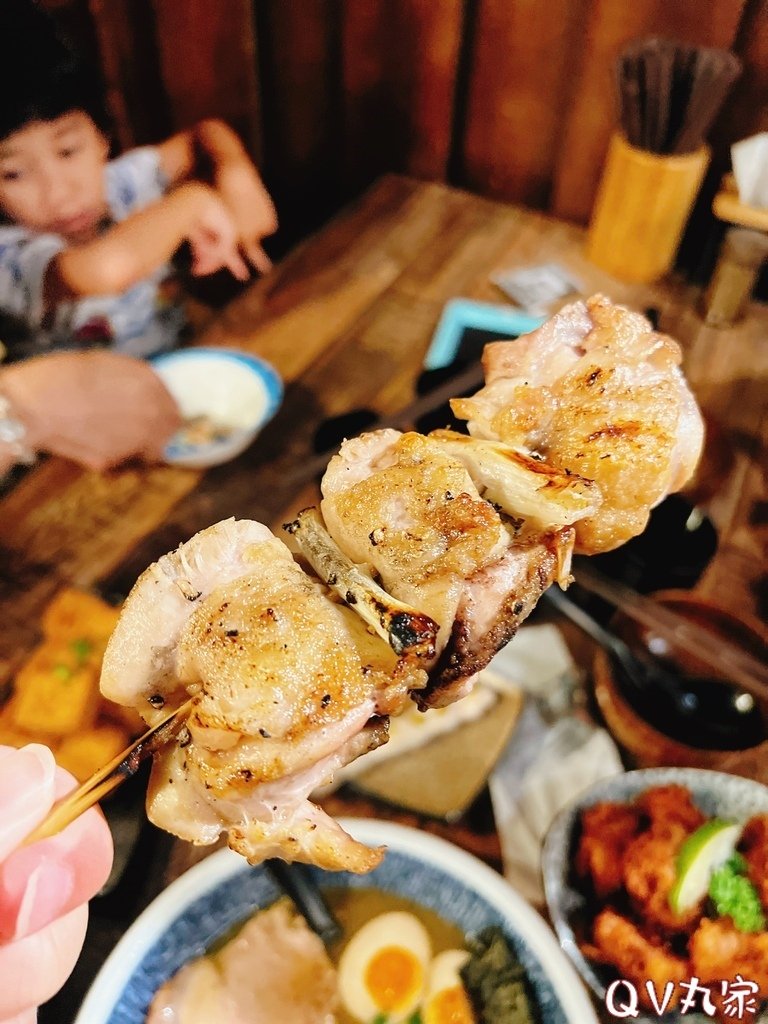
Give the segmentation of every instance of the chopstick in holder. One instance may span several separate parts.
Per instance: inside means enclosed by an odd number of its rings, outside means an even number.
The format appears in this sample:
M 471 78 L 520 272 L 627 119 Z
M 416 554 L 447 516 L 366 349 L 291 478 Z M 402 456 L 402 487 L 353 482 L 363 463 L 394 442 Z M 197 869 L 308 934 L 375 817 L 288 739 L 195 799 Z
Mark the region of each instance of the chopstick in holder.
M 675 152 L 682 153 L 693 151 L 703 145 L 705 137 L 717 117 L 731 87 L 740 74 L 742 65 L 738 57 L 733 53 L 716 49 L 702 49 L 697 56 L 697 69 L 695 74 L 687 117 L 676 144 Z
M 190 699 L 166 716 L 106 765 L 95 773 L 78 788 L 58 802 L 44 819 L 25 840 L 26 845 L 48 838 L 59 833 L 86 811 L 136 773 L 141 763 L 176 736 L 185 723 L 195 700 Z
M 636 621 L 693 658 L 714 668 L 755 697 L 764 701 L 768 700 L 768 664 L 738 648 L 719 635 L 714 635 L 695 623 L 624 585 L 603 576 L 594 569 L 583 564 L 582 558 L 574 568 L 575 580 L 581 587 L 607 601 Z

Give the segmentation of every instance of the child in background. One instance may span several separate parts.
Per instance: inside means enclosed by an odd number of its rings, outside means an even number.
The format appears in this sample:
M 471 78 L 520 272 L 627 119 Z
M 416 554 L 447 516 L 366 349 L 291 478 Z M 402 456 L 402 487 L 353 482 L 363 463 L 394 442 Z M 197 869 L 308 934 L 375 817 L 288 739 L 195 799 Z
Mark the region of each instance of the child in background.
M 30 3 L 3 0 L 0 15 L 3 58 L 0 62 L 0 210 L 8 222 L 0 225 L 0 312 L 20 330 L 20 340 L 10 342 L 11 357 L 45 353 L 57 348 L 106 345 L 122 353 L 143 357 L 174 346 L 184 323 L 181 308 L 167 298 L 171 258 L 184 241 L 190 245 L 193 275 L 206 275 L 227 267 L 241 281 L 249 277 L 249 265 L 264 273 L 271 266 L 260 242 L 277 228 L 275 209 L 256 170 L 236 135 L 220 121 L 206 121 L 155 146 L 139 148 L 111 161 L 100 96 L 89 73 L 55 34 L 46 15 Z M 195 179 L 205 169 L 212 184 Z

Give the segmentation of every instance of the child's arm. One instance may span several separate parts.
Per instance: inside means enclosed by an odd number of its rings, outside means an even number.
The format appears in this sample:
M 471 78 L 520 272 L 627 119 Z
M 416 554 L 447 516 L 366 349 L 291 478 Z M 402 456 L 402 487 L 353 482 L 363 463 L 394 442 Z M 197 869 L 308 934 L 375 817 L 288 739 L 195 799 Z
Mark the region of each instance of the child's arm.
M 237 250 L 237 233 L 231 214 L 213 189 L 200 183 L 190 182 L 179 187 L 169 195 L 132 215 L 95 240 L 62 250 L 49 264 L 44 283 L 44 303 L 47 309 L 68 297 L 122 293 L 166 262 L 185 240 L 190 243 L 193 255 L 193 274 L 208 274 L 227 266 L 241 281 L 248 279 L 248 270 Z
M 173 136 L 159 147 L 161 167 L 172 184 L 192 178 L 201 177 L 212 182 L 230 210 L 237 226 L 240 246 L 251 263 L 263 274 L 272 266 L 260 242 L 277 229 L 277 215 L 271 199 L 254 165 L 236 134 L 223 122 L 216 120 L 205 120 L 189 130 Z

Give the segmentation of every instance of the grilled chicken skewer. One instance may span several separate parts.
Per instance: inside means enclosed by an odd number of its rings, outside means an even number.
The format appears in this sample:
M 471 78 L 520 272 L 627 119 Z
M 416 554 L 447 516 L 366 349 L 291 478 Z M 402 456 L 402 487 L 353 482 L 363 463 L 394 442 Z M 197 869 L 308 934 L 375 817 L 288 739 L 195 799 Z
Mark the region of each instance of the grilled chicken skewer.
M 211 843 L 225 830 L 231 845 L 254 862 L 275 856 L 355 871 L 370 870 L 382 854 L 359 845 L 308 799 L 342 765 L 387 740 L 387 720 L 414 700 L 424 709 L 450 703 L 470 690 L 476 674 L 511 637 L 551 582 L 568 585 L 571 552 L 607 550 L 644 528 L 650 508 L 693 470 L 702 442 L 701 418 L 680 371 L 677 344 L 653 332 L 646 320 L 598 298 L 569 307 L 527 338 L 487 347 L 487 384 L 475 397 L 453 402 L 457 413 L 468 418 L 472 438 L 442 430 L 429 437 L 384 429 L 344 443 L 323 476 L 321 513 L 306 509 L 290 527 L 302 554 L 318 576 L 305 572 L 286 546 L 259 523 L 229 520 L 203 531 L 146 570 L 130 594 L 105 656 L 101 690 L 111 699 L 138 708 L 150 725 L 191 699 L 186 728 L 155 757 L 147 811 L 154 822 L 195 843 Z

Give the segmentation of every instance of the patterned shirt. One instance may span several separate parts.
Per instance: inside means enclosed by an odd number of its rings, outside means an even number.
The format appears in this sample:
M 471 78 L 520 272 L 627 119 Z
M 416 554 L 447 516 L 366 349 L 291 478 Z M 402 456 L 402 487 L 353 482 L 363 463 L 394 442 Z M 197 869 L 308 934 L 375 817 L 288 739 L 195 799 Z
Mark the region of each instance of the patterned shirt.
M 127 354 L 143 357 L 174 347 L 184 326 L 183 310 L 176 300 L 178 290 L 173 281 L 173 268 L 166 264 L 122 294 L 91 296 L 59 304 L 47 314 L 43 307 L 43 284 L 49 262 L 68 245 L 60 235 L 33 232 L 21 226 L 0 224 L 0 315 L 4 321 L 0 331 L 0 338 L 8 348 L 11 358 L 20 358 L 57 349 L 108 346 Z M 142 146 L 106 164 L 105 168 L 106 200 L 111 222 L 117 223 L 159 199 L 167 192 L 169 185 L 160 166 L 159 149 Z

